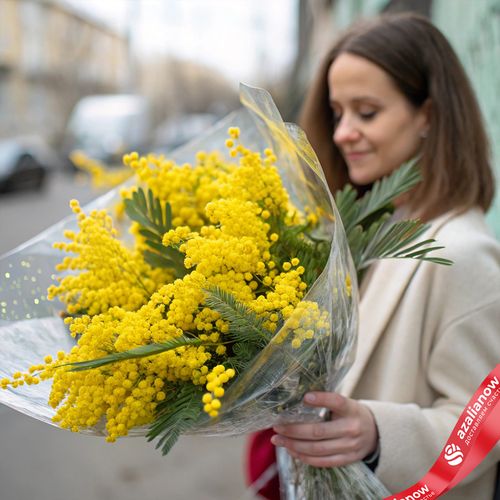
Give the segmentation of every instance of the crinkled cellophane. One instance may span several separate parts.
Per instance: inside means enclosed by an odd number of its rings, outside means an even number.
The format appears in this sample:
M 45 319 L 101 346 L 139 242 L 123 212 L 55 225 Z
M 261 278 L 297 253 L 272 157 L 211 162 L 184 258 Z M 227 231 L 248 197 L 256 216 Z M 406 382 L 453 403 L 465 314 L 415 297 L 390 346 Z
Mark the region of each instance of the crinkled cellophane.
M 329 259 L 322 273 L 309 290 L 304 300 L 316 302 L 321 310 L 328 313 L 331 327 L 325 332 L 318 332 L 300 352 L 285 343 L 270 343 L 253 361 L 250 367 L 234 381 L 225 394 L 223 407 L 218 418 L 202 417 L 191 433 L 203 435 L 239 435 L 270 427 L 279 423 L 318 420 L 324 419 L 324 412 L 304 406 L 301 400 L 308 390 L 336 390 L 353 361 L 357 332 L 358 298 L 355 275 L 343 227 L 316 157 L 304 134 L 297 126 L 283 122 L 269 94 L 262 90 L 241 85 L 242 108 L 228 116 L 199 138 L 169 155 L 178 163 L 191 162 L 197 151 L 222 150 L 228 126 L 239 127 L 242 141 L 250 150 L 261 151 L 270 147 L 275 153 L 283 182 L 293 204 L 303 211 L 306 207 L 318 209 L 321 215 L 317 236 L 331 242 Z M 60 252 L 52 247 L 66 229 L 75 230 L 77 225 L 74 215 L 70 216 L 3 256 L 0 261 L 0 379 L 40 361 L 45 356 L 61 350 L 69 351 L 75 343 L 60 315 L 63 310 L 62 303 L 47 300 L 47 288 L 53 283 L 55 266 L 60 260 Z M 327 499 L 382 498 L 389 493 L 362 463 L 339 469 L 315 469 L 293 460 L 281 449 L 278 460 L 282 487 L 282 497 L 289 499 Z M 0 402 L 27 415 L 52 425 L 55 410 L 48 405 L 50 380 L 36 385 L 0 390 Z M 85 210 L 111 208 L 119 199 L 119 187 L 88 205 Z M 85 434 L 104 435 L 103 425 L 81 430 Z M 135 428 L 128 435 L 145 435 L 147 428 Z M 352 288 L 346 288 L 346 276 L 352 277 Z

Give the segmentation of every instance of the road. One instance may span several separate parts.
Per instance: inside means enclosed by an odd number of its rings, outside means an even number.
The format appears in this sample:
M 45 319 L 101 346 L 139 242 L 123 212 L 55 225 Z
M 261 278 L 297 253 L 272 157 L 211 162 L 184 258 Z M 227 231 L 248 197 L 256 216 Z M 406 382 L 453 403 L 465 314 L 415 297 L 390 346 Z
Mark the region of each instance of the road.
M 245 490 L 243 476 L 244 437 L 220 438 L 182 437 L 168 456 L 164 457 L 142 438 L 127 438 L 110 445 L 99 438 L 83 436 L 49 426 L 0 405 L 0 500 L 239 500 L 255 498 Z M 68 200 L 76 197 L 83 204 L 97 196 L 85 184 L 75 182 L 70 176 L 55 174 L 44 191 L 0 194 L 0 255 L 12 249 L 70 213 Z

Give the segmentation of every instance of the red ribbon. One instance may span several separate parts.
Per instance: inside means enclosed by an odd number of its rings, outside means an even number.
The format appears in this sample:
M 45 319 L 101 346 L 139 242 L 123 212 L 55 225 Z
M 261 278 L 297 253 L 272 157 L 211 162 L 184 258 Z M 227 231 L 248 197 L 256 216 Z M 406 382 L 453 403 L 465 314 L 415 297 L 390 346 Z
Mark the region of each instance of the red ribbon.
M 385 498 L 384 500 L 423 500 L 434 499 L 450 490 L 469 474 L 483 459 L 500 438 L 500 404 L 496 404 L 500 401 L 500 363 L 483 381 L 465 408 L 437 460 L 426 475 L 419 481 L 408 489 Z

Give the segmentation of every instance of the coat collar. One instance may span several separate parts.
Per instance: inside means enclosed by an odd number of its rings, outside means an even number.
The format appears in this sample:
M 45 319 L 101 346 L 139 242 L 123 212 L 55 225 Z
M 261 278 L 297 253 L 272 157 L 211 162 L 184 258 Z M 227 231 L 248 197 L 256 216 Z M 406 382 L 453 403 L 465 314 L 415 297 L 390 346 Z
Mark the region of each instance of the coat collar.
M 347 374 L 341 386 L 343 395 L 350 396 L 353 392 L 377 344 L 388 325 L 403 295 L 405 290 L 422 261 L 414 259 L 383 259 L 372 265 L 361 287 L 361 298 L 359 310 L 360 319 L 356 355 L 353 365 Z M 431 222 L 429 227 L 421 237 L 421 239 L 433 238 L 437 232 L 454 214 L 448 213 Z

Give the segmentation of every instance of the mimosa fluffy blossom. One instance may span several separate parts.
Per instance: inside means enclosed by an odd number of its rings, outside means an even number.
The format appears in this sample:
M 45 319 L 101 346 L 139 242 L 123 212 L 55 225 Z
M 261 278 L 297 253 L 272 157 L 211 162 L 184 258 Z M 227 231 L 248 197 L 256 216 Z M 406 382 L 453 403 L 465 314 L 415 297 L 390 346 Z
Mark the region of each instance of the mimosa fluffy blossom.
M 230 158 L 237 158 L 238 162 L 228 162 L 218 153 L 198 152 L 194 167 L 151 155 L 140 157 L 136 152 L 125 156 L 124 163 L 134 170 L 140 184 L 148 188 L 159 209 L 169 215 L 170 225 L 155 245 L 151 243 L 155 227 L 138 217 L 130 228 L 136 244 L 130 249 L 119 238 L 111 218 L 103 209 L 86 215 L 74 199 L 70 205 L 78 218 L 79 232 L 65 232 L 68 242 L 55 243 L 55 247 L 70 254 L 58 266 L 58 271 L 70 271 L 49 288 L 49 296 L 65 303 L 68 316 L 65 321 L 78 344 L 68 353 L 60 352 L 55 360 L 47 356 L 43 364 L 32 366 L 28 372 L 0 381 L 3 388 L 53 378 L 49 404 L 57 410 L 53 420 L 62 427 L 77 431 L 104 422 L 108 441 L 127 435 L 130 429 L 154 422 L 162 402 L 174 400 L 181 388 L 190 385 L 197 390 L 199 407 L 212 417 L 218 417 L 226 387 L 241 370 L 242 363 L 238 356 L 241 348 L 230 335 L 230 322 L 221 312 L 206 304 L 207 290 L 220 290 L 228 293 L 261 322 L 260 341 L 280 343 L 288 341 L 294 349 L 312 339 L 316 331 L 328 331 L 329 320 L 316 303 L 302 301 L 309 285 L 303 278 L 306 271 L 292 246 L 280 246 L 280 239 L 287 228 L 314 226 L 315 214 L 300 213 L 291 203 L 278 171 L 274 152 L 267 148 L 262 155 L 238 144 L 239 129 L 230 128 L 227 143 Z M 149 356 L 125 358 L 119 362 L 83 371 L 72 371 L 72 364 L 94 360 L 155 344 L 162 344 L 188 338 L 185 344 Z M 150 246 L 157 251 L 156 260 L 165 252 L 180 258 L 182 270 L 156 266 L 147 257 Z M 136 187 L 123 192 L 124 203 L 133 201 Z

